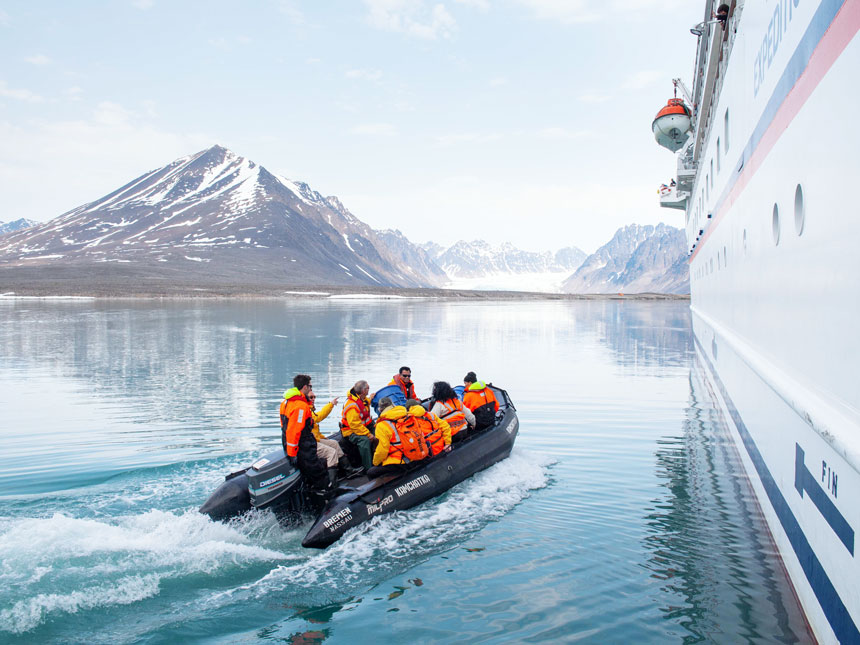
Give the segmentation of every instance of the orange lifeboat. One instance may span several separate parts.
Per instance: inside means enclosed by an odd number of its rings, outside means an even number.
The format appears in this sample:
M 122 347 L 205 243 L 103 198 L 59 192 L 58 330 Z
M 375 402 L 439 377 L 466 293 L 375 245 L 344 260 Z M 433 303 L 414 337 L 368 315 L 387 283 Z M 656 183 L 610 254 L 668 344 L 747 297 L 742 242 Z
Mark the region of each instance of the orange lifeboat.
M 673 98 L 668 100 L 667 104 L 657 114 L 652 124 L 652 130 L 658 144 L 674 152 L 680 149 L 687 141 L 691 128 L 691 112 L 682 99 Z

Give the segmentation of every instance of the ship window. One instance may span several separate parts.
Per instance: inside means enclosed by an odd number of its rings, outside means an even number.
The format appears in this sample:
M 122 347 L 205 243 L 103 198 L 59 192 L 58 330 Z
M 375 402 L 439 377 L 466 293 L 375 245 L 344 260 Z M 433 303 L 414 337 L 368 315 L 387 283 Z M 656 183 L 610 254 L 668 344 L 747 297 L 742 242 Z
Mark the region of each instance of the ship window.
M 743 248 L 745 255 L 748 247 L 747 242 L 747 233 L 746 228 L 743 232 Z
M 772 230 L 774 242 L 775 246 L 779 244 L 780 236 L 780 229 L 779 212 L 777 204 L 774 204 L 772 214 Z
M 720 170 L 721 165 L 720 158 L 720 139 L 718 136 L 716 143 L 716 158 L 717 172 L 721 171 Z
M 727 152 L 729 149 L 729 143 L 730 139 L 729 134 L 729 111 L 730 110 L 726 109 L 724 120 L 724 133 L 725 151 Z
M 798 236 L 803 233 L 804 225 L 805 215 L 802 186 L 798 184 L 795 191 L 794 210 L 794 216 L 795 228 Z

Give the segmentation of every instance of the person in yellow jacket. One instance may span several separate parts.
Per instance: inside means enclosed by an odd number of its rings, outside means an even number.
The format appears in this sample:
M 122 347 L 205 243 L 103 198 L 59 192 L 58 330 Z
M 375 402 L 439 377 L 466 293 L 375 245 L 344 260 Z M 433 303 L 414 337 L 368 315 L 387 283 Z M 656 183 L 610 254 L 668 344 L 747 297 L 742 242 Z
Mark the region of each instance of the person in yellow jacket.
M 378 442 L 373 457 L 373 467 L 368 470 L 368 477 L 375 477 L 388 474 L 400 474 L 406 471 L 407 464 L 419 461 L 429 456 L 429 448 L 420 429 L 412 428 L 407 431 L 398 431 L 398 427 L 407 420 L 408 414 L 405 406 L 395 406 L 389 397 L 383 397 L 379 403 L 380 416 L 377 421 L 376 430 Z M 411 438 L 421 442 L 410 441 L 411 450 L 404 447 L 404 440 Z M 407 453 L 412 454 L 412 458 L 407 457 Z M 421 454 L 415 454 L 416 449 Z
M 329 416 L 338 401 L 337 397 L 317 411 L 315 407 L 316 394 L 312 390 L 307 397 L 314 422 L 312 433 L 317 442 L 317 454 L 320 459 L 325 461 L 330 473 L 339 466 L 347 477 L 358 474 L 361 469 L 353 469 L 347 458 L 346 458 L 340 445 L 336 440 L 326 438 L 321 432 L 319 424 Z
M 368 381 L 360 380 L 350 390 L 343 406 L 341 425 L 341 432 L 344 438 L 356 447 L 361 459 L 363 467 L 367 469 L 371 468 L 373 452 L 372 443 L 374 426 L 371 415 L 371 404 L 368 398 L 369 390 Z

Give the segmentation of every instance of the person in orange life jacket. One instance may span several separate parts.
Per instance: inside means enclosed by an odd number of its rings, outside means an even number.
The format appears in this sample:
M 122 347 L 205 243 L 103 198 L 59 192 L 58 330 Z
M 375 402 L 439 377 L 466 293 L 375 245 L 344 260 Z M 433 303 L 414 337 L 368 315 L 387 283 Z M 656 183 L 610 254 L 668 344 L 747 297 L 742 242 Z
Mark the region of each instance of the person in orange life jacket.
M 387 385 L 398 385 L 403 393 L 405 399 L 416 398 L 414 384 L 411 379 L 411 369 L 406 366 L 402 366 L 399 370 L 398 374 L 394 375 L 391 382 Z
M 304 374 L 297 374 L 293 380 L 293 387 L 286 391 L 280 407 L 280 416 L 282 431 L 282 443 L 286 454 L 291 463 L 299 469 L 309 485 L 315 489 L 322 490 L 330 488 L 330 477 L 323 462 L 317 457 L 317 443 L 312 431 L 314 422 L 307 396 L 312 390 L 311 377 Z
M 314 421 L 312 432 L 317 442 L 317 456 L 325 462 L 331 479 L 332 469 L 336 472 L 339 465 L 347 477 L 359 474 L 361 469 L 353 469 L 345 455 L 339 443 L 335 440 L 324 437 L 319 428 L 319 424 L 328 417 L 338 401 L 337 397 L 323 406 L 318 413 L 315 408 L 316 394 L 311 390 L 307 396 Z
M 415 422 L 421 429 L 429 445 L 432 457 L 444 451 L 450 451 L 451 441 L 451 429 L 449 424 L 424 408 L 420 401 L 416 399 L 408 399 L 406 403 L 407 412 L 409 416 L 413 417 Z
M 434 403 L 430 411 L 440 418 L 448 423 L 451 429 L 452 442 L 456 443 L 468 437 L 470 430 L 474 428 L 476 421 L 474 414 L 460 400 L 448 382 L 434 382 L 432 393 Z
M 368 477 L 378 477 L 384 475 L 405 473 L 409 464 L 422 461 L 429 456 L 430 450 L 422 431 L 415 427 L 409 428 L 403 427 L 409 416 L 404 406 L 395 406 L 389 397 L 383 397 L 379 402 L 378 408 L 380 413 L 376 428 L 378 443 L 373 455 L 373 467 L 367 471 Z
M 487 387 L 485 383 L 478 381 L 475 372 L 471 371 L 464 377 L 464 393 L 463 404 L 472 411 L 476 418 L 476 425 L 475 430 L 479 431 L 493 425 L 495 421 L 495 413 L 500 407 L 491 389 Z
M 371 411 L 370 400 L 368 399 L 369 385 L 367 381 L 359 380 L 350 390 L 343 407 L 341 423 L 341 430 L 343 437 L 357 448 L 363 466 L 366 470 L 372 467 L 373 451 L 373 434 L 374 424 L 371 417 Z

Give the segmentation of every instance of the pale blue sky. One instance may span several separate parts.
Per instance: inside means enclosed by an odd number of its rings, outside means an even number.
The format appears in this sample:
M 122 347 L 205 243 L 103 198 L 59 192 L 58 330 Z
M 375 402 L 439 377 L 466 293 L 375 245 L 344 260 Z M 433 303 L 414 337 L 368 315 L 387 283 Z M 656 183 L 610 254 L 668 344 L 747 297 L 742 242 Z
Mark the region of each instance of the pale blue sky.
M 25 217 L 44 221 L 105 194 L 145 172 L 216 143 L 328 195 L 337 195 L 354 214 L 376 228 L 399 228 L 414 242 L 483 238 L 495 244 L 506 240 L 529 250 L 553 250 L 573 244 L 592 252 L 619 227 L 632 222 L 683 225 L 683 212 L 659 209 L 656 188 L 673 175 L 674 156 L 654 144 L 650 121 L 672 92 L 671 77 L 681 75 L 689 84 L 696 41 L 688 29 L 702 19 L 704 4 L 695 0 L 340 0 L 247 2 L 140 0 L 104 2 L 17 2 L 0 0 L 0 222 Z

